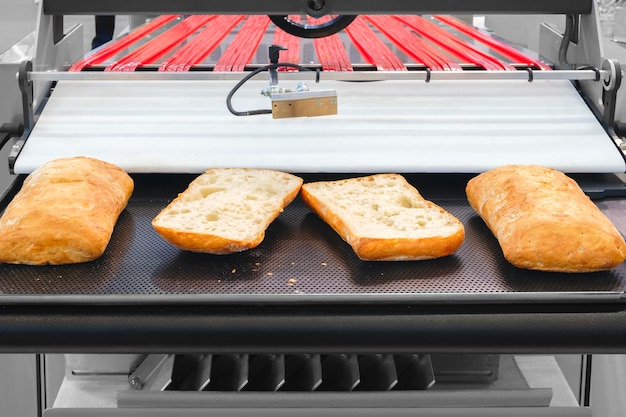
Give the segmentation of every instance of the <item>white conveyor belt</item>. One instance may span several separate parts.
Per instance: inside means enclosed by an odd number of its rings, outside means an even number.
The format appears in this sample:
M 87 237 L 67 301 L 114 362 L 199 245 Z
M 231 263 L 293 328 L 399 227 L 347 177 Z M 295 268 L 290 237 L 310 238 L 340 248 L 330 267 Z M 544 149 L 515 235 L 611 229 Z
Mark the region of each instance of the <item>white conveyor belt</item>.
M 15 173 L 29 173 L 48 160 L 75 155 L 88 155 L 115 163 L 131 173 L 199 173 L 211 167 L 265 167 L 298 173 L 315 172 L 481 172 L 507 163 L 534 163 L 553 167 L 566 172 L 625 172 L 626 168 L 623 156 L 569 81 L 554 80 L 518 81 L 435 81 L 428 83 L 417 81 L 347 82 L 331 81 L 308 84 L 311 89 L 336 89 L 338 97 L 338 115 L 306 118 L 274 119 L 269 115 L 238 117 L 226 110 L 226 96 L 235 83 L 231 81 L 62 81 L 57 84 L 15 164 Z M 251 80 L 234 95 L 233 107 L 239 111 L 270 108 L 270 100 L 259 93 L 269 82 Z M 295 88 L 285 80 L 282 87 Z

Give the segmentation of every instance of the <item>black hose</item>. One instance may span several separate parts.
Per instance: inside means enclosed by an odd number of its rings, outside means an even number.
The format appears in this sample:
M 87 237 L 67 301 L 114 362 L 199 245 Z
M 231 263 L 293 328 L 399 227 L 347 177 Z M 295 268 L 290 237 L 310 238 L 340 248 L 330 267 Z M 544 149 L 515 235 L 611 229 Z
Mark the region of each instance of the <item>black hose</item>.
M 226 100 L 226 104 L 229 111 L 236 116 L 247 116 L 263 114 L 272 114 L 272 109 L 261 109 L 245 111 L 238 111 L 233 108 L 231 102 L 233 96 L 238 89 L 249 80 L 260 72 L 272 70 L 281 67 L 285 67 L 294 68 L 302 71 L 303 70 L 314 71 L 313 69 L 290 63 L 277 63 L 258 68 L 248 74 L 235 85 L 228 94 Z M 317 83 L 319 80 L 319 73 L 316 79 Z
M 566 26 L 565 30 L 559 50 L 558 54 L 559 64 L 564 68 L 571 68 L 572 66 L 568 63 L 567 58 L 567 53 L 569 46 L 569 44 L 573 37 L 574 31 L 574 27 L 576 20 L 575 16 L 569 13 L 566 17 Z

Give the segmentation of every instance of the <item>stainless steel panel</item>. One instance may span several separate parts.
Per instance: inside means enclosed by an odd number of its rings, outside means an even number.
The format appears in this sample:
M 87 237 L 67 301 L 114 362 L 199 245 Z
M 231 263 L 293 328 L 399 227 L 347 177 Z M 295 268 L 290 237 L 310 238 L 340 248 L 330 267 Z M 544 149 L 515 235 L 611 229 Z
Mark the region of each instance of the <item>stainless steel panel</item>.
M 590 409 L 577 407 L 542 408 L 534 407 L 520 408 L 510 407 L 504 408 L 495 407 L 466 409 L 458 408 L 425 408 L 421 409 L 403 408 L 384 408 L 384 416 L 397 417 L 499 417 L 505 415 L 509 417 L 588 417 L 592 415 Z M 211 417 L 353 417 L 381 417 L 381 408 L 361 408 L 343 409 L 329 408 L 303 409 L 275 408 L 273 409 L 211 409 Z M 206 409 L 180 408 L 160 409 L 144 408 L 142 409 L 58 409 L 46 410 L 43 417 L 165 417 L 170 417 L 174 415 L 182 417 L 207 417 Z

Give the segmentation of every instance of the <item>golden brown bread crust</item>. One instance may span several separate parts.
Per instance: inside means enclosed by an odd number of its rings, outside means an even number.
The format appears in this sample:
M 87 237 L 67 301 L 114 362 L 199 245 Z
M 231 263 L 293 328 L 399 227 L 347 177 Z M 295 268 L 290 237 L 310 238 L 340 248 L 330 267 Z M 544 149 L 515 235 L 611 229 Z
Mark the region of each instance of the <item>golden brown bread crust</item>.
M 464 228 L 461 222 L 453 216 L 449 215 L 450 221 L 457 223 L 457 229 L 455 233 L 447 236 L 415 237 L 374 237 L 360 234 L 350 225 L 348 220 L 334 210 L 327 202 L 317 198 L 310 190 L 311 185 L 316 183 L 305 183 L 301 189 L 301 197 L 306 205 L 337 232 L 340 237 L 350 245 L 359 259 L 366 261 L 413 261 L 439 258 L 453 254 L 463 243 L 465 236 Z M 375 176 L 362 177 L 349 180 L 340 180 L 335 182 L 339 183 L 349 181 L 368 181 L 377 177 L 385 177 L 400 178 L 405 185 L 404 191 L 411 194 L 420 200 L 430 209 L 445 213 L 444 209 L 425 199 L 403 178 L 396 174 L 379 174 Z
M 211 235 L 207 234 L 201 235 L 197 233 L 185 232 L 171 228 L 164 227 L 152 224 L 156 231 L 168 242 L 180 249 L 194 252 L 218 255 L 226 255 L 251 249 L 259 245 L 264 239 L 264 233 L 253 240 L 236 240 L 216 235 Z
M 621 264 L 626 258 L 626 245 L 620 233 L 608 219 L 571 178 L 556 170 L 534 165 L 509 165 L 500 167 L 479 175 L 468 182 L 466 192 L 470 204 L 483 219 L 497 239 L 507 260 L 519 268 L 558 272 L 590 272 L 611 269 Z
M 21 189 L 9 204 L 0 220 L 0 262 L 32 265 L 80 263 L 94 260 L 102 255 L 107 246 L 119 215 L 126 205 L 134 187 L 133 180 L 119 167 L 97 159 L 85 157 L 61 158 L 44 164 L 25 179 Z

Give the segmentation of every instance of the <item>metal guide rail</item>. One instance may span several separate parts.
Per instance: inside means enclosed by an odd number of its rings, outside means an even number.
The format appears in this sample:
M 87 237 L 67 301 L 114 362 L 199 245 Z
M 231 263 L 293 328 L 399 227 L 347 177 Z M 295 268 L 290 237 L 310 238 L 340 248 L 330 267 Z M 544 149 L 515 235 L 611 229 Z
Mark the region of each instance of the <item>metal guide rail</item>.
M 539 71 L 529 70 L 505 72 L 501 71 L 469 71 L 457 72 L 417 69 L 412 71 L 401 72 L 391 71 L 320 72 L 318 76 L 320 81 L 368 81 L 405 80 L 424 81 L 447 80 L 526 80 L 530 82 L 537 80 L 590 80 L 597 81 L 606 79 L 609 75 L 609 71 L 585 69 L 575 70 Z M 92 81 L 97 80 L 120 81 L 152 81 L 177 80 L 181 81 L 204 80 L 239 80 L 247 74 L 243 72 L 223 72 L 201 71 L 177 72 L 161 72 L 145 70 L 137 72 L 102 72 L 96 71 L 74 72 L 43 72 L 33 71 L 28 73 L 28 79 L 32 81 Z M 315 75 L 307 71 L 285 73 L 281 74 L 281 79 L 300 81 L 298 80 L 310 81 L 315 79 Z M 253 79 L 262 80 L 268 79 L 266 73 L 254 75 Z

